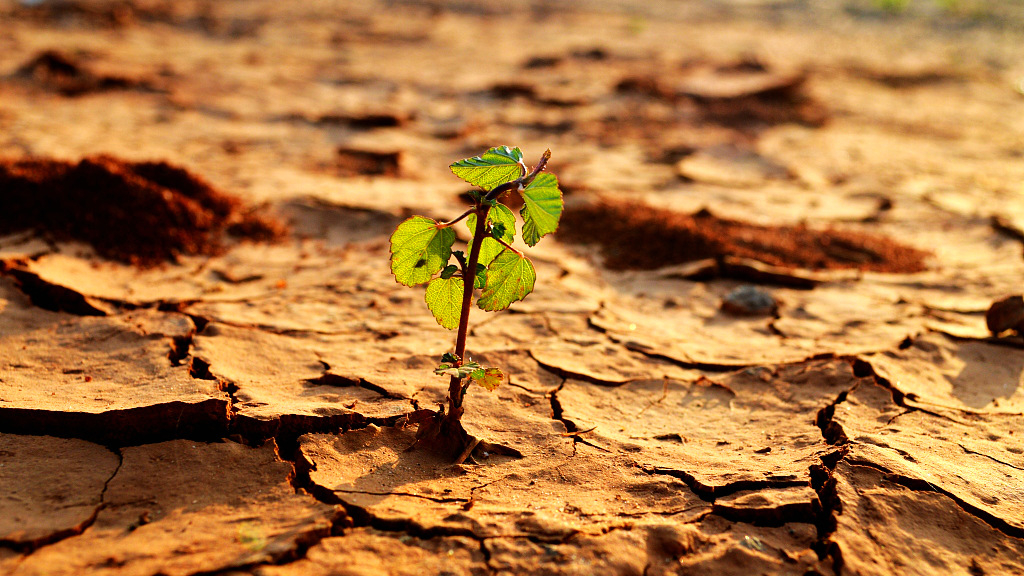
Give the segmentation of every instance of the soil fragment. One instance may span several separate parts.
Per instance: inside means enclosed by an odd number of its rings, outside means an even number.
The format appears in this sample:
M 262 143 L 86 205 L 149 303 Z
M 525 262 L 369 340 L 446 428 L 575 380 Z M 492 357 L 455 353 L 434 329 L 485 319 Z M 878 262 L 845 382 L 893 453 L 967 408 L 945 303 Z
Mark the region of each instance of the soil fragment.
M 87 242 L 103 257 L 140 266 L 152 266 L 186 255 L 212 255 L 224 251 L 223 233 L 258 240 L 268 240 L 283 237 L 283 228 L 268 218 L 246 212 L 240 200 L 222 193 L 204 180 L 182 168 L 163 162 L 131 162 L 105 155 L 86 158 L 76 163 L 44 158 L 0 160 L 0 188 L 6 192 L 0 199 L 0 236 L 30 229 L 59 241 L 76 240 Z
M 856 232 L 831 229 L 820 231 L 799 226 L 762 226 L 717 217 L 705 210 L 692 214 L 683 214 L 634 202 L 605 200 L 592 205 L 566 210 L 558 236 L 563 240 L 580 243 L 594 243 L 601 246 L 605 266 L 612 270 L 651 269 L 703 259 L 731 256 L 751 259 L 775 266 L 816 270 L 849 268 L 886 273 L 911 273 L 925 270 L 926 252 L 902 245 L 889 239 Z

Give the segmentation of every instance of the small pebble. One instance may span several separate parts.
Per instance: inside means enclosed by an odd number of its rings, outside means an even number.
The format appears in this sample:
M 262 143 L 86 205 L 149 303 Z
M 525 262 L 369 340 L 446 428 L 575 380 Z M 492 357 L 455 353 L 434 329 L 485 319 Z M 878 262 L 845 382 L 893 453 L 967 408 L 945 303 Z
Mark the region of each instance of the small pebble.
M 1008 330 L 1014 330 L 1024 335 L 1024 295 L 1013 295 L 994 302 L 986 313 L 986 323 L 989 330 L 996 335 Z
M 766 315 L 775 313 L 778 304 L 775 298 L 768 292 L 756 286 L 747 284 L 740 286 L 728 294 L 722 301 L 721 308 L 724 312 L 735 315 Z

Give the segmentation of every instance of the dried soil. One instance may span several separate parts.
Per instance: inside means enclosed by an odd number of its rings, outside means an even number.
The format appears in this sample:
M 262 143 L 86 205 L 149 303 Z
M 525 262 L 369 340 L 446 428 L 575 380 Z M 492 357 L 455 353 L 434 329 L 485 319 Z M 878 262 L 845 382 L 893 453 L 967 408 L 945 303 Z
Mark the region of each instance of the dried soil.
M 521 13 L 500 2 L 217 3 L 85 0 L 0 4 L 0 434 L 0 575 L 578 574 L 1018 574 L 1024 549 L 1024 348 L 1019 325 L 1023 201 L 1020 2 L 971 2 L 972 11 L 912 2 L 898 15 L 865 0 L 838 3 L 760 2 L 533 3 Z M 562 230 L 527 252 L 538 270 L 536 291 L 503 314 L 472 313 L 471 358 L 504 369 L 510 381 L 492 394 L 470 389 L 464 422 L 469 434 L 517 449 L 521 457 L 487 452 L 460 466 L 414 444 L 410 417 L 443 401 L 448 383 L 430 372 L 454 339 L 427 313 L 422 291 L 397 285 L 387 272 L 389 233 L 410 213 L 448 219 L 458 214 L 465 189 L 446 166 L 499 144 L 518 145 L 532 158 L 547 149 L 568 201 Z M 734 294 L 756 294 L 768 303 L 755 314 L 736 314 Z

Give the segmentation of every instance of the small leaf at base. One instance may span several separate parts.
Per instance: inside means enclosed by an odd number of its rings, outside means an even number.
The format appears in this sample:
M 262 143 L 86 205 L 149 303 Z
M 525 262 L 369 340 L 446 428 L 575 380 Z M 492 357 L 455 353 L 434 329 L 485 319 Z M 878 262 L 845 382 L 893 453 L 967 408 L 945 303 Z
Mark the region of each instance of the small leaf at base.
M 475 371 L 479 370 L 481 368 L 478 362 L 468 361 L 460 366 L 456 366 L 452 363 L 445 362 L 439 365 L 434 371 L 435 374 L 442 376 L 454 376 L 460 378 L 460 379 L 465 378 Z
M 470 373 L 470 377 L 474 382 L 487 390 L 492 392 L 505 381 L 506 376 L 500 369 L 491 367 L 492 368 L 480 369 L 476 370 Z

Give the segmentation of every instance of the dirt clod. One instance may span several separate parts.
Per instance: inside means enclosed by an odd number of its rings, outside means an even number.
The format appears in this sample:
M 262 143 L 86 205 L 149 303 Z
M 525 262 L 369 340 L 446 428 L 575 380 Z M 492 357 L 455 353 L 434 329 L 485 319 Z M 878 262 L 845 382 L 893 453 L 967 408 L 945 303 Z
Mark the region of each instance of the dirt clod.
M 223 251 L 223 233 L 258 240 L 268 240 L 284 236 L 283 227 L 268 218 L 245 211 L 241 201 L 217 190 L 204 180 L 182 168 L 163 162 L 129 162 L 110 156 L 92 156 L 75 163 L 51 159 L 0 160 L 0 188 L 6 191 L 0 199 L 0 235 L 31 229 L 55 240 L 76 240 L 89 243 L 102 257 L 143 266 L 152 266 L 185 255 L 211 255 Z

